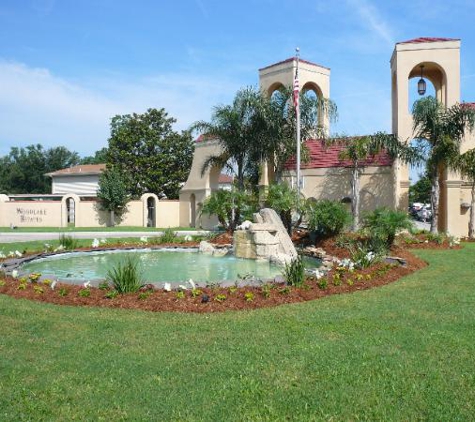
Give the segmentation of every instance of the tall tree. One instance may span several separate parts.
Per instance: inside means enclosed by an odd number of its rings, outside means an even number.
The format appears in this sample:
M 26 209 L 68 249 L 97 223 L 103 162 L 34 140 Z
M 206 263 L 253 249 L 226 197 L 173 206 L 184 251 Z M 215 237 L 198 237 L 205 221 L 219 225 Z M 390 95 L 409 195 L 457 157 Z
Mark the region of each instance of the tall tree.
M 409 202 L 412 203 L 416 202 L 425 203 L 430 203 L 431 183 L 430 178 L 427 171 L 424 173 L 419 174 L 419 179 L 416 183 L 412 184 L 409 188 Z
M 99 150 L 95 152 L 93 156 L 87 156 L 82 158 L 81 160 L 81 164 L 103 164 L 107 162 L 108 147 L 104 147 Z
M 347 160 L 351 173 L 351 210 L 353 217 L 353 224 L 352 228 L 355 232 L 359 227 L 360 217 L 360 180 L 362 171 L 370 164 L 377 154 L 384 152 L 394 159 L 398 157 L 404 161 L 409 162 L 416 160 L 417 152 L 414 148 L 407 146 L 400 142 L 396 136 L 378 131 L 375 135 L 355 137 L 342 137 L 330 140 L 330 142 L 338 144 L 343 147 L 339 155 L 340 160 Z
M 189 132 L 176 133 L 171 126 L 177 121 L 169 117 L 164 109 L 148 109 L 145 114 L 117 115 L 112 119 L 107 158 L 107 164 L 118 168 L 126 177 L 127 191 L 135 198 L 139 197 L 144 193 L 149 192 L 172 199 L 178 198 L 179 191 L 182 185 L 187 179 L 192 162 L 194 146 Z
M 117 217 L 121 218 L 126 211 L 126 206 L 129 198 L 126 185 L 125 178 L 117 168 L 113 167 L 109 167 L 105 171 L 101 173 L 99 181 L 99 188 L 97 194 L 98 198 L 100 201 L 100 207 L 110 213 L 110 226 L 115 226 L 116 218 Z
M 475 110 L 462 104 L 456 104 L 448 109 L 434 98 L 430 96 L 415 102 L 412 109 L 413 119 L 413 135 L 416 140 L 417 147 L 421 152 L 420 156 L 427 156 L 427 167 L 431 183 L 431 207 L 432 213 L 431 232 L 436 233 L 438 229 L 440 190 L 439 181 L 445 169 L 449 167 L 460 151 L 460 145 L 467 132 L 473 131 L 475 124 Z
M 51 193 L 51 180 L 44 174 L 65 168 L 70 167 L 79 163 L 79 156 L 76 152 L 72 152 L 64 147 L 56 147 L 45 150 L 41 144 L 31 145 L 24 148 L 12 147 L 10 153 L 6 156 L 2 157 L 0 169 L 0 188 L 3 193 L 22 194 L 26 193 L 39 194 Z

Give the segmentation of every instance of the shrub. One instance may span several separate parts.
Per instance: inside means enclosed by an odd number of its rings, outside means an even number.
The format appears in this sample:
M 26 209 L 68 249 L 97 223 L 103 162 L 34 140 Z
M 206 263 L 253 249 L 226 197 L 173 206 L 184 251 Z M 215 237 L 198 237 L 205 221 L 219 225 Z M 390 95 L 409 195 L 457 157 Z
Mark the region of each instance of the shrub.
M 137 292 L 144 284 L 138 260 L 128 256 L 124 262 L 119 262 L 118 265 L 107 272 L 107 280 L 113 287 L 120 294 Z
M 369 235 L 370 246 L 373 252 L 380 252 L 380 249 L 384 249 L 389 250 L 393 244 L 397 232 L 403 229 L 412 229 L 412 223 L 408 216 L 405 212 L 392 210 L 383 207 L 376 209 L 372 212 L 366 215 L 363 220 L 363 227 Z
M 222 294 L 218 294 L 215 298 L 215 300 L 219 302 L 223 302 L 227 299 L 226 295 Z
M 326 237 L 335 236 L 342 232 L 345 227 L 351 222 L 351 216 L 344 204 L 336 201 L 326 200 L 307 202 L 306 208 L 306 212 L 308 220 L 308 225 L 309 229 L 316 232 L 317 236 L 322 237 Z
M 160 243 L 176 243 L 177 241 L 177 234 L 170 228 L 166 228 L 163 233 L 160 237 Z
M 78 295 L 85 298 L 90 297 L 91 292 L 89 288 L 84 288 L 80 290 L 79 289 Z
M 68 250 L 72 250 L 77 248 L 78 244 L 77 240 L 71 236 L 63 233 L 59 235 L 59 243 L 64 249 Z
M 245 300 L 248 302 L 252 302 L 254 299 L 254 293 L 250 292 L 246 292 L 244 295 Z
M 104 297 L 108 299 L 113 299 L 117 297 L 119 293 L 118 294 L 117 290 L 111 290 L 107 292 Z
M 68 295 L 68 289 L 64 287 L 62 287 L 58 290 L 58 294 L 62 297 L 64 297 Z
M 299 255 L 296 259 L 292 260 L 290 264 L 286 264 L 284 270 L 284 277 L 286 280 L 288 285 L 293 286 L 301 286 L 305 279 L 305 271 L 304 264 L 302 259 Z

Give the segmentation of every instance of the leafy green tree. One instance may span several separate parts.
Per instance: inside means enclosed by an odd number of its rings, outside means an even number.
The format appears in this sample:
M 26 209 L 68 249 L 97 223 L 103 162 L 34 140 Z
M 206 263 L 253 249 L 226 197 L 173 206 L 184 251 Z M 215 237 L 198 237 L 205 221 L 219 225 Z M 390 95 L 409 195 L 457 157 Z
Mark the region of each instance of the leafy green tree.
M 468 236 L 471 240 L 475 238 L 475 149 L 471 149 L 455 158 L 452 164 L 455 169 L 459 170 L 462 176 L 468 179 L 471 185 L 471 201 L 469 223 L 469 227 Z
M 292 212 L 298 210 L 299 204 L 298 192 L 290 187 L 287 183 L 283 182 L 281 183 L 275 183 L 270 185 L 267 194 L 265 201 L 266 205 L 267 206 L 275 210 L 279 215 L 290 236 L 292 232 Z
M 64 147 L 56 147 L 45 150 L 41 144 L 35 145 L 30 145 L 24 148 L 12 147 L 9 154 L 0 159 L 0 188 L 2 192 L 16 194 L 32 193 L 33 194 L 45 194 L 51 192 L 51 180 L 44 174 L 79 164 L 79 156 L 76 152 L 72 152 Z
M 416 202 L 427 203 L 430 201 L 431 186 L 431 182 L 427 171 L 423 174 L 419 174 L 419 180 L 414 184 L 410 186 L 409 191 L 409 202 L 412 203 Z
M 144 193 L 149 192 L 172 199 L 178 198 L 180 188 L 187 178 L 190 170 L 193 157 L 194 146 L 190 133 L 185 131 L 180 134 L 174 131 L 171 126 L 177 121 L 169 116 L 164 109 L 148 109 L 145 114 L 117 115 L 112 119 L 107 158 L 107 164 L 118 168 L 122 173 L 127 175 L 126 182 L 127 190 L 133 198 L 139 197 Z
M 455 158 L 460 152 L 460 145 L 467 132 L 473 131 L 475 124 L 475 110 L 462 104 L 456 104 L 448 109 L 434 98 L 430 96 L 415 102 L 412 109 L 413 121 L 413 135 L 416 140 L 417 147 L 421 152 L 421 156 L 427 157 L 427 167 L 431 183 L 431 195 L 430 199 L 432 212 L 431 233 L 436 233 L 438 229 L 440 193 L 439 181 L 444 170 L 450 167 Z
M 230 191 L 221 189 L 213 192 L 204 202 L 201 210 L 201 214 L 217 216 L 219 222 L 224 229 L 229 233 L 233 233 L 238 225 L 242 220 L 251 218 L 253 212 L 257 211 L 258 207 L 258 202 L 256 197 L 252 194 L 239 189 L 234 188 Z
M 87 156 L 82 158 L 81 160 L 81 164 L 105 164 L 107 161 L 108 148 L 104 147 L 99 150 L 95 152 L 96 153 L 92 156 Z
M 129 199 L 125 179 L 120 170 L 114 167 L 110 167 L 101 173 L 99 180 L 99 188 L 97 194 L 102 209 L 110 212 L 110 226 L 115 226 L 116 218 L 117 217 L 121 218 L 127 209 L 126 206 Z
M 341 160 L 348 160 L 348 166 L 351 170 L 351 210 L 353 217 L 353 231 L 358 230 L 360 217 L 359 218 L 360 204 L 360 180 L 361 174 L 364 169 L 376 155 L 384 151 L 393 158 L 398 157 L 404 161 L 411 162 L 416 160 L 417 152 L 413 147 L 402 144 L 395 135 L 379 132 L 373 135 L 358 137 L 349 137 L 337 138 L 329 141 L 343 146 L 339 156 Z

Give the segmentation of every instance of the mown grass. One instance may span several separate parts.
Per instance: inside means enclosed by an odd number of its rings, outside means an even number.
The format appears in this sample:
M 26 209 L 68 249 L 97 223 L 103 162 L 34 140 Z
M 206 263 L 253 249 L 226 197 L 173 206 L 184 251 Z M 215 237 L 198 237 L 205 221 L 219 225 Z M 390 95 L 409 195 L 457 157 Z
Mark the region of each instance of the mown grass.
M 62 307 L 0 296 L 0 420 L 203 420 L 210 421 L 243 420 L 472 420 L 475 413 L 475 281 L 474 243 L 461 250 L 416 252 L 431 264 L 428 268 L 390 285 L 353 294 L 329 297 L 321 300 L 254 311 L 201 315 L 158 313 L 104 309 Z

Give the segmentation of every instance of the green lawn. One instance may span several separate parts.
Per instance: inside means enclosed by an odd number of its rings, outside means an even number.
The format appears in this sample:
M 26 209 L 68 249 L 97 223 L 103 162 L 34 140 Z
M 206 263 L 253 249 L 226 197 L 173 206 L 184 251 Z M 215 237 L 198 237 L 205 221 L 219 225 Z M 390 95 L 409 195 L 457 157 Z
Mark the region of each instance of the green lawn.
M 416 252 L 430 263 L 430 267 L 390 285 L 349 295 L 335 296 L 316 301 L 255 311 L 205 315 L 157 313 L 104 309 L 63 307 L 0 297 L 0 420 L 177 420 L 216 421 L 303 420 L 425 420 L 438 421 L 473 420 L 475 407 L 475 244 L 468 244 L 461 250 Z
M 11 232 L 24 232 L 28 233 L 45 232 L 56 232 L 60 233 L 73 232 L 122 232 L 126 231 L 133 232 L 161 232 L 169 228 L 140 227 L 132 226 L 116 226 L 114 227 L 65 227 L 61 228 L 55 227 L 18 227 L 13 230 L 9 227 L 0 227 L 0 233 Z M 171 230 L 178 231 L 196 231 L 201 229 L 186 227 L 176 227 Z

